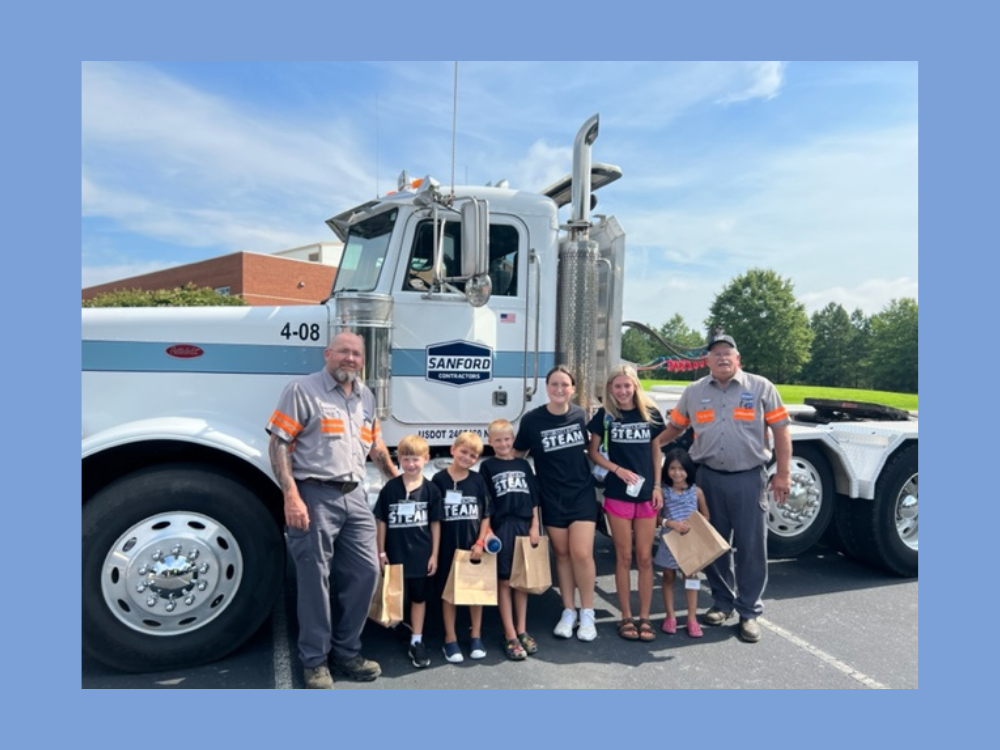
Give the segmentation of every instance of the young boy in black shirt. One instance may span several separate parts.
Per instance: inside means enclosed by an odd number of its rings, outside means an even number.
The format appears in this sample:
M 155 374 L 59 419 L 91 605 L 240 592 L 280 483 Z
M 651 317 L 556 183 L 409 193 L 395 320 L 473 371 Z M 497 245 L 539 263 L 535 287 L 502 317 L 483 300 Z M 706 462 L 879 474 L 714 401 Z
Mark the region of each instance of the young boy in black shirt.
M 498 594 L 498 607 L 504 631 L 504 651 L 508 659 L 517 661 L 537 652 L 537 642 L 526 630 L 527 592 L 510 589 L 510 578 L 516 537 L 528 537 L 533 546 L 539 544 L 540 532 L 538 508 L 539 496 L 536 480 L 530 464 L 526 459 L 516 457 L 513 451 L 514 428 L 507 419 L 495 419 L 487 428 L 488 440 L 496 455 L 483 461 L 479 470 L 487 485 L 492 502 L 491 530 L 501 541 L 502 547 L 497 556 Z
M 422 639 L 427 600 L 433 589 L 433 577 L 437 570 L 443 512 L 442 497 L 437 486 L 423 478 L 423 468 L 429 457 L 429 447 L 427 441 L 416 435 L 408 435 L 401 440 L 398 449 L 398 460 L 403 473 L 387 482 L 380 492 L 375 508 L 380 567 L 390 563 L 402 564 L 410 605 L 411 643 L 407 654 L 416 669 L 430 666 L 429 653 Z
M 483 449 L 482 439 L 474 432 L 462 432 L 456 438 L 451 448 L 453 462 L 446 468 L 435 474 L 432 480 L 444 498 L 439 555 L 438 578 L 442 585 L 447 579 L 456 550 L 471 550 L 473 560 L 480 559 L 484 551 L 484 542 L 489 530 L 490 503 L 488 489 L 482 477 L 470 468 L 478 461 Z M 451 663 L 461 663 L 464 658 L 457 641 L 455 626 L 457 606 L 442 599 L 443 626 L 445 631 L 444 656 Z M 486 650 L 481 638 L 482 605 L 470 605 L 471 633 L 470 656 L 473 660 L 485 658 Z

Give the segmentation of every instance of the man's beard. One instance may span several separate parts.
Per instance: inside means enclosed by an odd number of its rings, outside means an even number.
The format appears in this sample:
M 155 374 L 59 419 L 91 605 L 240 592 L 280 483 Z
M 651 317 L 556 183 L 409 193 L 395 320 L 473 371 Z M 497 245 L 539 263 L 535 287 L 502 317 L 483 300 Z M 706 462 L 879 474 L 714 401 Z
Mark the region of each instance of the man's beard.
M 333 376 L 336 381 L 341 384 L 349 382 L 352 383 L 357 380 L 358 374 L 356 371 L 348 371 L 338 368 L 333 371 Z

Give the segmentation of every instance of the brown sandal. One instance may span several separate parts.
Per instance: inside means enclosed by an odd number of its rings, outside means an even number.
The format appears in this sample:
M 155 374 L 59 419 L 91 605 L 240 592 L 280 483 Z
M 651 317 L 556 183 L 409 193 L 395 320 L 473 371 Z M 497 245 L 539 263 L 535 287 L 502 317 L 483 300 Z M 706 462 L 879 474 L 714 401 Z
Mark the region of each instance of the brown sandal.
M 640 639 L 640 634 L 633 619 L 629 618 L 626 618 L 621 620 L 618 626 L 618 635 L 624 639 L 634 641 Z
M 647 642 L 655 640 L 657 636 L 654 627 L 648 618 L 640 618 L 638 628 L 638 636 L 641 641 Z

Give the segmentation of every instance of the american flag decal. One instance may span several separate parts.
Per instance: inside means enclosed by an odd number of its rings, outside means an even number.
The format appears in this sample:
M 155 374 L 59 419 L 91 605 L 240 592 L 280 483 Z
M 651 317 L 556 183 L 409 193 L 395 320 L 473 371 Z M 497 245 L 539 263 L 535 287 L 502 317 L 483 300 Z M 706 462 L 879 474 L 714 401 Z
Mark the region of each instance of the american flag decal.
M 510 312 L 501 312 L 499 318 L 501 323 L 512 323 L 516 322 L 516 313 Z

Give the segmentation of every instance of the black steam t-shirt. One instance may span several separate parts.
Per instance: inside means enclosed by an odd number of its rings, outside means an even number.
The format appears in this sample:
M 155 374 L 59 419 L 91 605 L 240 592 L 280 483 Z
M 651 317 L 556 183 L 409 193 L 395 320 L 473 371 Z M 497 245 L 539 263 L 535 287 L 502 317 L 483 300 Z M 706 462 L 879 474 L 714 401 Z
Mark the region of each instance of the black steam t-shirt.
M 479 472 L 488 486 L 493 504 L 491 517 L 494 522 L 507 516 L 531 520 L 534 508 L 539 502 L 539 492 L 536 479 L 529 462 L 522 458 L 503 459 L 491 456 L 480 464 Z
M 650 411 L 650 421 L 643 420 L 638 409 L 622 410 L 620 419 L 611 418 L 608 428 L 608 448 L 609 458 L 612 462 L 638 474 L 645 479 L 638 496 L 633 497 L 627 494 L 625 482 L 610 471 L 605 480 L 605 497 L 636 503 L 649 501 L 652 496 L 652 489 L 657 477 L 658 467 L 654 469 L 650 449 L 651 440 L 664 430 L 664 422 L 658 411 Z M 602 406 L 587 426 L 590 432 L 603 438 L 606 412 Z
M 479 538 L 481 520 L 491 516 L 491 504 L 487 486 L 483 478 L 475 471 L 470 471 L 466 479 L 456 482 L 445 469 L 435 474 L 432 481 L 439 491 L 443 499 L 443 511 L 438 561 L 439 567 L 439 576 L 446 575 L 450 569 L 455 549 L 470 550 L 472 546 Z
M 541 507 L 545 524 L 563 527 L 576 520 L 597 521 L 597 508 L 594 482 L 586 452 L 588 437 L 584 410 L 572 403 L 567 413 L 562 415 L 552 414 L 544 405 L 527 413 L 522 420 L 514 444 L 515 450 L 529 452 L 533 461 L 541 495 Z
M 374 511 L 376 519 L 386 523 L 385 551 L 390 563 L 404 565 L 404 578 L 418 578 L 427 576 L 427 564 L 432 551 L 430 523 L 443 520 L 442 494 L 434 484 L 426 480 L 415 490 L 408 492 L 405 487 L 402 475 L 388 481 L 381 490 Z

